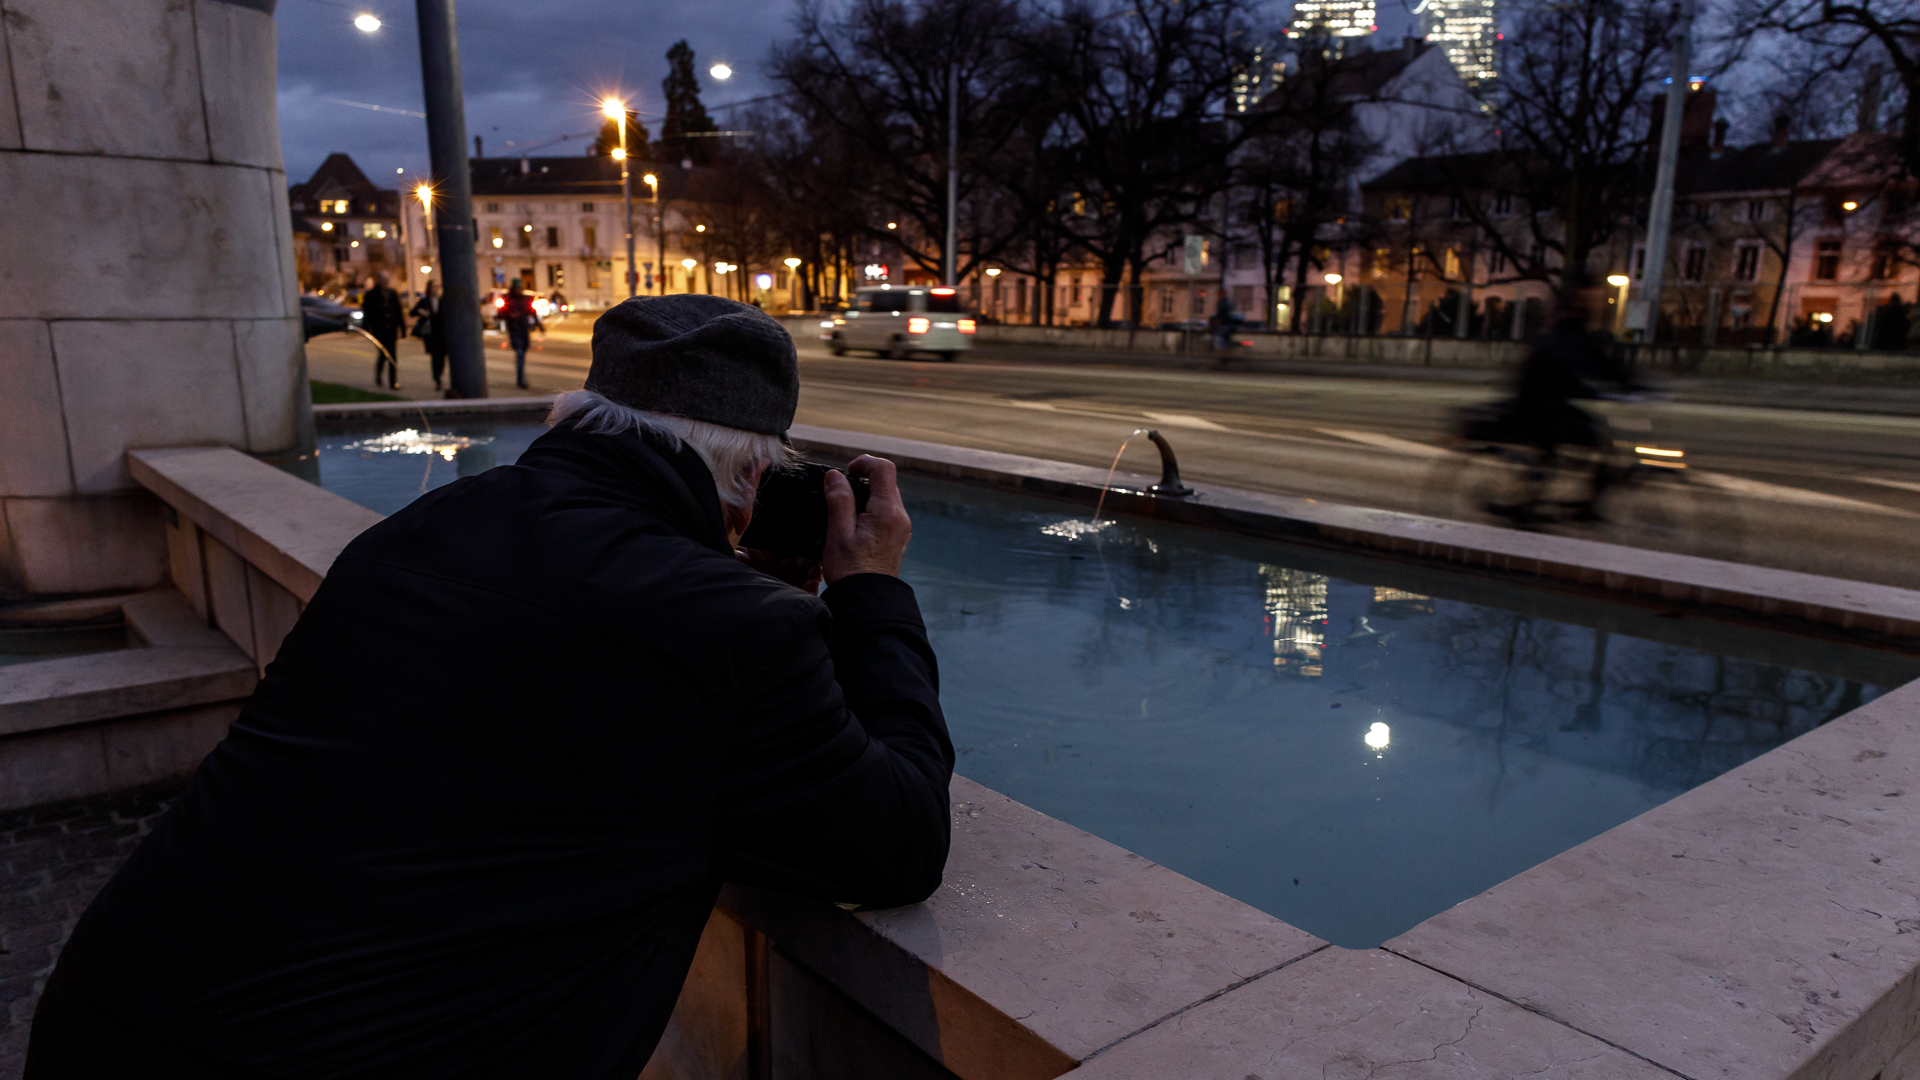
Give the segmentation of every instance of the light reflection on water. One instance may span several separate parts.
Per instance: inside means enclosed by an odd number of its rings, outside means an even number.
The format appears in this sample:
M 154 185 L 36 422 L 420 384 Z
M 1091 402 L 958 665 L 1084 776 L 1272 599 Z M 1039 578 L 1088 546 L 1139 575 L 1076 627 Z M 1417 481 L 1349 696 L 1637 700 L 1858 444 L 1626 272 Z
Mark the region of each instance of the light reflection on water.
M 1518 604 L 1469 579 L 1126 517 L 1096 537 L 1057 535 L 1071 508 L 916 479 L 909 500 L 916 531 L 905 574 L 917 589 L 941 663 L 943 699 L 965 775 L 1347 947 L 1370 947 L 1470 896 L 1618 824 L 1920 674 L 1910 659 L 1533 592 Z
M 903 574 L 916 588 L 940 662 L 943 698 L 964 775 L 1225 892 L 1344 947 L 1368 947 L 1919 675 L 1920 665 L 1907 658 L 1139 519 L 1123 517 L 1089 528 L 1084 509 L 911 477 L 906 489 L 916 531 Z M 532 424 L 447 425 L 452 434 L 495 438 L 456 449 L 451 468 L 435 453 L 424 481 L 420 457 L 355 451 L 348 437 L 322 439 L 322 484 L 380 512 L 392 512 L 425 489 L 515 458 L 542 429 Z

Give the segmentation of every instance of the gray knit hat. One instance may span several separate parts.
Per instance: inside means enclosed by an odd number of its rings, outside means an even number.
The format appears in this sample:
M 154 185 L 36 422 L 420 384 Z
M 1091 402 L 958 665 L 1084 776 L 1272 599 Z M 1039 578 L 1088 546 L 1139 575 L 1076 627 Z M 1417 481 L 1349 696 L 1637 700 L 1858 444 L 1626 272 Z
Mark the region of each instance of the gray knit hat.
M 781 435 L 791 426 L 798 403 L 798 370 L 794 342 L 784 326 L 756 307 L 708 294 L 631 298 L 606 311 L 593 325 L 592 362 L 584 387 L 625 406 L 752 432 Z

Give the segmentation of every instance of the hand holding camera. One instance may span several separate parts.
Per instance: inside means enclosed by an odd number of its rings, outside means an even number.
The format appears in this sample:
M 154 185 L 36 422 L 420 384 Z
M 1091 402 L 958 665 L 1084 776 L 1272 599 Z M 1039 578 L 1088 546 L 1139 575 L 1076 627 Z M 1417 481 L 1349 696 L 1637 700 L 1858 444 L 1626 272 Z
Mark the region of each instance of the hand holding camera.
M 762 480 L 751 524 L 739 542 L 747 561 L 757 569 L 808 590 L 856 573 L 883 573 L 896 577 L 912 528 L 900 498 L 892 462 L 864 455 L 850 463 L 847 474 L 806 461 L 769 474 Z

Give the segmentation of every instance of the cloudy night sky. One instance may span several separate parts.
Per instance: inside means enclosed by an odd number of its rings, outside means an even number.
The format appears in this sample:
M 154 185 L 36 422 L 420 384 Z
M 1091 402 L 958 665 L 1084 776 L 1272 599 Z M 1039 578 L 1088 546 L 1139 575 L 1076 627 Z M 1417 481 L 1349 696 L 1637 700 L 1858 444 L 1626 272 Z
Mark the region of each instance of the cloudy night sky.
M 597 101 L 610 90 L 626 90 L 652 135 L 658 133 L 665 50 L 684 37 L 694 49 L 708 109 L 769 92 L 761 70 L 771 44 L 788 31 L 792 0 L 709 0 L 699 4 L 625 0 L 569 0 L 565 3 L 459 0 L 458 23 L 469 135 L 483 135 L 488 155 L 519 154 L 521 147 L 569 135 L 590 134 L 529 151 L 549 155 L 583 154 L 599 122 Z M 413 0 L 280 0 L 276 10 L 279 38 L 279 116 L 289 181 L 303 181 L 330 151 L 348 152 L 376 184 L 392 186 L 398 169 L 427 172 L 424 120 L 342 104 L 347 101 L 417 112 L 423 111 Z M 363 10 L 382 18 L 384 26 L 372 35 L 355 30 L 351 20 Z M 716 84 L 705 72 L 718 59 L 737 69 L 730 81 Z
M 469 135 L 483 136 L 488 155 L 540 154 L 557 156 L 583 153 L 598 122 L 597 103 L 608 91 L 625 90 L 651 134 L 658 135 L 666 49 L 685 38 L 696 53 L 704 101 L 724 128 L 728 119 L 714 107 L 753 98 L 773 90 L 762 71 L 770 46 L 789 32 L 794 0 L 707 0 L 701 3 L 672 3 L 661 0 L 570 0 L 546 3 L 506 0 L 458 0 L 458 23 Z M 413 0 L 280 0 L 276 12 L 279 31 L 279 114 L 289 182 L 304 181 L 330 151 L 348 152 L 376 184 L 394 186 L 398 170 L 427 172 L 424 120 L 340 102 L 420 112 L 423 108 Z M 1399 0 L 1384 0 L 1378 10 L 1382 41 L 1395 41 L 1414 23 Z M 383 19 L 383 28 L 369 35 L 353 28 L 352 19 L 363 11 Z M 736 69 L 731 80 L 717 84 L 705 72 L 718 59 Z M 547 142 L 585 133 L 589 137 Z

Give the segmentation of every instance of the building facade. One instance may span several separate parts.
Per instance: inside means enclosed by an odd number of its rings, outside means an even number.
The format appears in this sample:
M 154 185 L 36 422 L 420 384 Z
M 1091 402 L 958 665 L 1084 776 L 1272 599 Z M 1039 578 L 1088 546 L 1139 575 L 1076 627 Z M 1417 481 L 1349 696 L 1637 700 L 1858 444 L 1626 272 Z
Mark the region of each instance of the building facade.
M 331 153 L 306 182 L 290 186 L 288 196 L 293 228 L 296 271 L 303 292 L 338 295 L 358 289 L 376 272 L 386 271 L 400 287 L 409 271 L 405 265 L 400 193 L 374 185 L 345 153 Z

